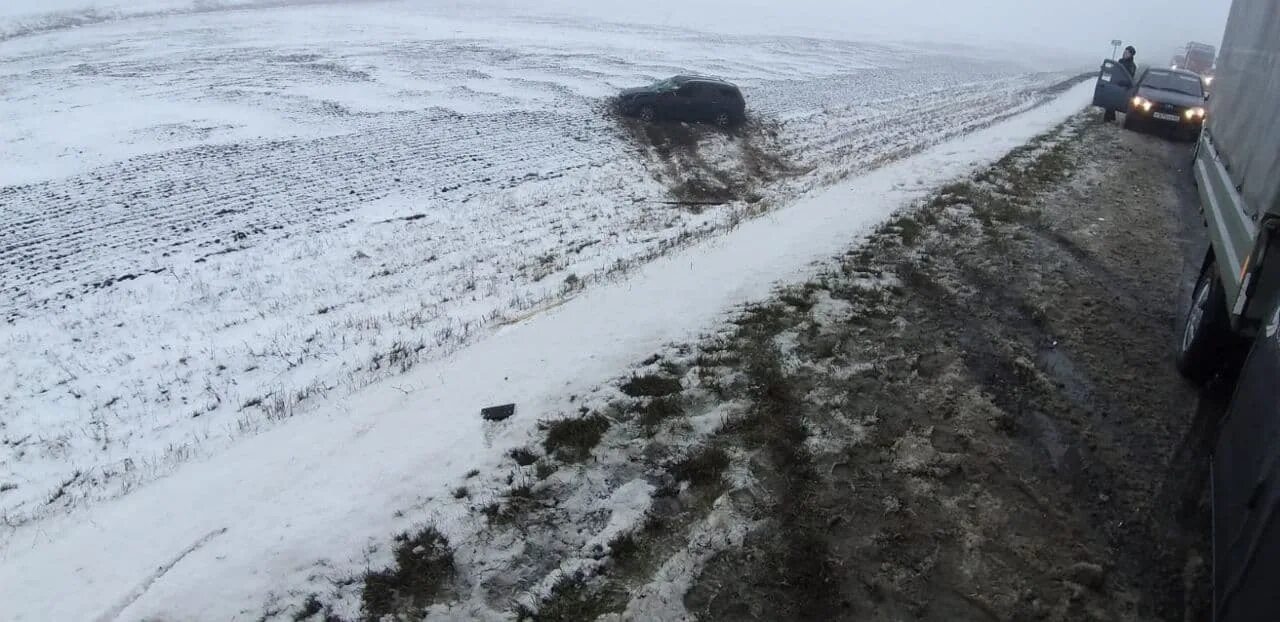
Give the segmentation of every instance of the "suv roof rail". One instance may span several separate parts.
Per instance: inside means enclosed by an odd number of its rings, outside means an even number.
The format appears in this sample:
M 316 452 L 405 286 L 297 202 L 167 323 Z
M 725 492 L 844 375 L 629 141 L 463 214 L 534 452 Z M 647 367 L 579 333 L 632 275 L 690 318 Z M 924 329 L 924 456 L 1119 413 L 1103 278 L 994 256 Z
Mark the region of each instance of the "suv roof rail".
M 730 81 L 722 77 L 709 75 L 695 74 L 683 74 L 676 76 L 676 79 L 686 81 L 692 81 L 696 80 L 703 81 L 719 82 L 727 84 L 732 84 Z

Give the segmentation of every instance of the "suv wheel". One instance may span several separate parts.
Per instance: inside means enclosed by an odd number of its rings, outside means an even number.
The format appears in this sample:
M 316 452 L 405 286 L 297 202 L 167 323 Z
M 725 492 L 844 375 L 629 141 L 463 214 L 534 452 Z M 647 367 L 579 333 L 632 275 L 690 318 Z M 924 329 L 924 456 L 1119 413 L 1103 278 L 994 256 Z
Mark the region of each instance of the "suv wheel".
M 1192 295 L 1192 301 L 1185 318 L 1176 358 L 1176 364 L 1179 371 L 1185 377 L 1197 383 L 1203 383 L 1221 369 L 1236 340 L 1230 329 L 1224 290 L 1217 273 L 1216 260 L 1210 259 L 1205 263 Z
M 733 117 L 727 112 L 720 112 L 715 118 L 715 122 L 719 127 L 726 128 L 730 127 L 733 123 Z
M 656 112 L 652 106 L 644 106 L 639 111 L 639 118 L 646 123 L 656 121 Z

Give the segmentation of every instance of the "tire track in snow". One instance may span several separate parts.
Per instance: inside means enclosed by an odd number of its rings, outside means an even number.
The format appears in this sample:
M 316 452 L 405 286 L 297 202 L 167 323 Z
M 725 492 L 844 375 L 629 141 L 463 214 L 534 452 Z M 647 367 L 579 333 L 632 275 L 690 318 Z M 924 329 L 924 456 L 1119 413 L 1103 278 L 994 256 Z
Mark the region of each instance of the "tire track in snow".
M 156 571 L 131 592 L 114 607 L 96 618 L 96 622 L 113 622 L 131 605 L 144 595 L 149 588 L 186 557 L 220 535 L 225 534 L 228 529 L 224 527 L 208 533 L 182 551 L 168 562 L 158 567 Z

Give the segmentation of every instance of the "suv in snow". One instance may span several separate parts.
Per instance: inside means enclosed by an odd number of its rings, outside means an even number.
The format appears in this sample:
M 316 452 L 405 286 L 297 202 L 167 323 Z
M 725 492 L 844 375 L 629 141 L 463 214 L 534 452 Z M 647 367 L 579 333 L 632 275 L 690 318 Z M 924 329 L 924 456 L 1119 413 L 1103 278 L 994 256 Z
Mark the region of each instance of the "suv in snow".
M 676 76 L 645 87 L 634 88 L 623 91 L 618 98 L 619 109 L 624 115 L 637 117 L 647 122 L 658 120 L 670 120 L 696 122 L 713 122 L 723 127 L 733 126 L 745 121 L 745 101 L 737 85 L 718 79 L 693 76 Z

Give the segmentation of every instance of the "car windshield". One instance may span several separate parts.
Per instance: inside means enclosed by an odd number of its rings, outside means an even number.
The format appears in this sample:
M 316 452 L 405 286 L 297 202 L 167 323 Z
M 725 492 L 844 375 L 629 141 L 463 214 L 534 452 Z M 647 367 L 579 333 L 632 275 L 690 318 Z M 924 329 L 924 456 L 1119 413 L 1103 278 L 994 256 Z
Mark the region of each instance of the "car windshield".
M 669 78 L 655 83 L 649 87 L 655 90 L 662 91 L 667 91 L 674 90 L 679 86 L 674 79 Z
M 1143 82 L 1143 86 L 1156 89 L 1172 91 L 1198 97 L 1203 95 L 1201 80 L 1194 76 L 1160 71 L 1151 71 Z

